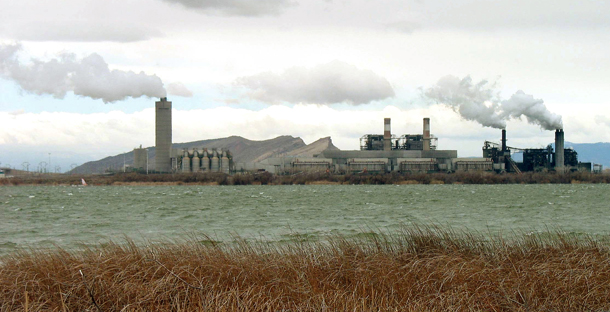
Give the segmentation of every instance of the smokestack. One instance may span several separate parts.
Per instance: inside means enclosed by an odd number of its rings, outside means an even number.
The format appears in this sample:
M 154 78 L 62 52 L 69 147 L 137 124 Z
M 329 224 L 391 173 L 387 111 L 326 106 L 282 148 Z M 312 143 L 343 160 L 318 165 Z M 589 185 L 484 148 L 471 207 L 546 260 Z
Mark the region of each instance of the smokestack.
M 506 141 L 507 143 L 506 134 L 506 130 L 504 129 L 502 129 L 502 133 L 501 146 L 501 151 L 504 152 L 507 150 L 507 146 Z
M 384 118 L 384 151 L 390 151 L 391 149 L 391 119 L 389 118 Z
M 172 102 L 167 101 L 165 96 L 155 103 L 156 107 L 155 113 L 156 117 L 155 132 L 155 145 L 156 149 L 155 160 L 155 169 L 159 172 L 171 172 L 172 167 L 171 158 L 172 132 L 172 119 L 171 114 L 172 106 Z
M 563 129 L 557 129 L 555 133 L 555 167 L 557 171 L 563 170 L 564 166 L 564 134 Z
M 423 121 L 423 150 L 430 150 L 430 137 L 431 139 L 430 130 L 430 118 L 424 118 Z

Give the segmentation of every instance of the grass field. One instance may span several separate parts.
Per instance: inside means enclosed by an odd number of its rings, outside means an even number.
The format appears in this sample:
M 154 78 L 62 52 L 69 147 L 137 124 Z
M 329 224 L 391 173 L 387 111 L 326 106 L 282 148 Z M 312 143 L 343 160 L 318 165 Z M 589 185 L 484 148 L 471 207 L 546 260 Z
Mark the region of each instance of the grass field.
M 16 253 L 0 258 L 0 311 L 606 311 L 610 309 L 610 244 L 585 237 L 558 233 L 516 234 L 510 238 L 493 237 L 432 227 L 404 228 L 401 234 L 368 234 L 356 239 L 334 237 L 324 241 L 312 242 L 297 238 L 289 243 L 246 242 L 238 239 L 231 243 L 218 243 L 203 237 L 173 243 L 138 246 L 128 241 L 123 244 L 108 244 L 92 249 L 69 251 L 59 249 Z

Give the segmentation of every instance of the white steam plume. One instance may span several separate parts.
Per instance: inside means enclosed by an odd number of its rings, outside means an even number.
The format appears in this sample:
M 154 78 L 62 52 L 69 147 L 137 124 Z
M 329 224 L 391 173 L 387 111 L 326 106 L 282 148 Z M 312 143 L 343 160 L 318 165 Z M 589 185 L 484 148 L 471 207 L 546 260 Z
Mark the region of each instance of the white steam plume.
M 155 75 L 148 75 L 143 72 L 137 73 L 130 71 L 110 70 L 108 65 L 100 55 L 94 53 L 80 60 L 72 53 L 62 53 L 58 58 L 47 61 L 32 59 L 30 64 L 22 64 L 16 55 L 22 47 L 18 44 L 13 45 L 0 45 L 0 76 L 15 81 L 23 90 L 40 95 L 49 94 L 57 98 L 62 98 L 71 90 L 74 94 L 102 100 L 106 103 L 122 100 L 128 97 L 136 98 L 141 96 L 156 97 L 166 97 L 166 91 L 160 78 Z
M 535 124 L 546 130 L 563 129 L 561 116 L 550 112 L 544 104 L 543 100 L 537 99 L 519 90 L 507 100 L 501 100 L 494 84 L 490 84 L 485 79 L 475 84 L 469 75 L 462 79 L 450 75 L 441 78 L 435 86 L 425 90 L 424 95 L 428 98 L 438 103 L 444 104 L 460 114 L 465 119 L 475 121 L 486 127 L 502 129 L 506 127 L 506 121 L 523 117 L 531 124 Z

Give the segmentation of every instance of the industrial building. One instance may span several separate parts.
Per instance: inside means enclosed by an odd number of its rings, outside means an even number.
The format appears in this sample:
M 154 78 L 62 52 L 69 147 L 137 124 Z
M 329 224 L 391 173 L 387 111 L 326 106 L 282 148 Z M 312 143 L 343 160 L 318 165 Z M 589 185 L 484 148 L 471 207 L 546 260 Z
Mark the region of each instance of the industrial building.
M 544 149 L 507 147 L 506 130 L 502 130 L 501 144 L 485 141 L 483 149 L 483 157 L 459 158 L 456 150 L 439 150 L 437 146 L 438 138 L 430 133 L 430 118 L 423 118 L 423 134 L 405 134 L 397 137 L 391 133 L 391 118 L 384 118 L 384 134 L 366 134 L 360 138 L 360 150 L 353 151 L 331 150 L 325 150 L 313 158 L 291 157 L 277 157 L 267 159 L 247 169 L 265 170 L 274 173 L 287 173 L 321 171 L 337 173 L 387 173 L 392 172 L 409 173 L 456 172 L 470 171 L 509 172 L 520 173 L 530 171 L 552 170 L 559 171 L 575 171 L 580 170 L 591 171 L 591 163 L 579 163 L 576 151 L 571 148 L 564 148 L 564 134 L 563 129 L 558 129 L 555 134 L 555 153 L 551 145 Z M 512 153 L 523 153 L 523 162 L 516 162 L 513 158 Z
M 144 148 L 143 149 L 141 144 L 140 147 L 133 150 L 134 156 L 134 160 L 133 169 L 138 171 L 142 170 L 148 170 L 148 150 Z
M 549 170 L 562 171 L 591 170 L 591 163 L 579 163 L 577 152 L 570 148 L 564 148 L 564 133 L 562 128 L 555 131 L 555 152 L 551 145 L 544 149 L 507 147 L 506 130 L 502 130 L 501 144 L 485 141 L 483 148 L 483 157 L 459 158 L 456 150 L 439 150 L 437 146 L 438 138 L 431 134 L 430 118 L 423 118 L 422 134 L 405 134 L 397 137 L 391 133 L 391 118 L 384 118 L 384 134 L 366 134 L 360 138 L 360 150 L 346 151 L 335 149 L 327 149 L 311 157 L 286 156 L 269 158 L 257 163 L 235 165 L 230 151 L 219 149 L 209 149 L 201 147 L 181 150 L 172 149 L 172 103 L 163 97 L 156 103 L 156 138 L 155 171 L 160 172 L 223 172 L 228 174 L 237 171 L 267 171 L 278 174 L 302 172 L 365 173 L 387 173 L 391 172 L 416 173 L 475 171 L 516 172 Z M 139 169 L 148 168 L 147 149 L 134 148 L 134 168 Z M 515 162 L 513 153 L 523 153 L 523 162 Z
M 203 172 L 205 171 L 229 173 L 234 171 L 233 159 L 231 153 L 227 150 L 202 148 L 200 149 L 186 149 L 181 152 L 177 149 L 172 148 L 172 104 L 165 96 L 155 103 L 155 171 L 162 173 L 179 172 Z M 141 147 L 134 149 L 134 169 L 139 170 L 148 169 L 148 150 Z
M 577 152 L 571 148 L 565 148 L 564 133 L 563 129 L 557 129 L 555 132 L 555 150 L 551 144 L 544 148 L 519 148 L 507 146 L 506 130 L 502 130 L 502 134 L 501 145 L 492 142 L 486 141 L 483 148 L 483 156 L 492 159 L 494 164 L 494 170 L 502 172 L 506 171 L 518 173 L 532 171 L 559 171 L 563 172 L 568 171 L 592 171 L 592 164 L 587 162 L 579 162 Z M 522 162 L 516 162 L 512 156 L 517 153 L 522 154 Z
M 177 160 L 179 165 L 180 171 L 184 173 L 191 172 L 221 172 L 229 174 L 234 171 L 233 159 L 232 155 L 228 150 L 216 149 L 212 149 L 208 150 L 207 148 L 198 149 L 184 149 L 182 154 Z

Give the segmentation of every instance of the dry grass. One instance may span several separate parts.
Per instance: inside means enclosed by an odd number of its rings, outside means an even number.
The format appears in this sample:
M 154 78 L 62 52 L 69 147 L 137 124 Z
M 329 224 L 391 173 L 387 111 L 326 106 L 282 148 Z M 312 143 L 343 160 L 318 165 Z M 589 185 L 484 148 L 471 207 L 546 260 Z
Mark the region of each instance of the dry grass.
M 487 239 L 479 235 L 446 231 L 435 228 L 411 228 L 394 235 L 371 234 L 359 239 L 332 238 L 324 242 L 295 241 L 287 244 L 238 241 L 227 245 L 193 239 L 187 242 L 139 247 L 129 242 L 123 245 L 111 244 L 99 248 L 70 252 L 64 250 L 25 252 L 3 257 L 0 266 L 0 311 L 600 311 L 610 309 L 610 259 L 607 246 L 591 239 L 559 234 L 537 234 L 514 239 L 508 242 L 500 238 Z

